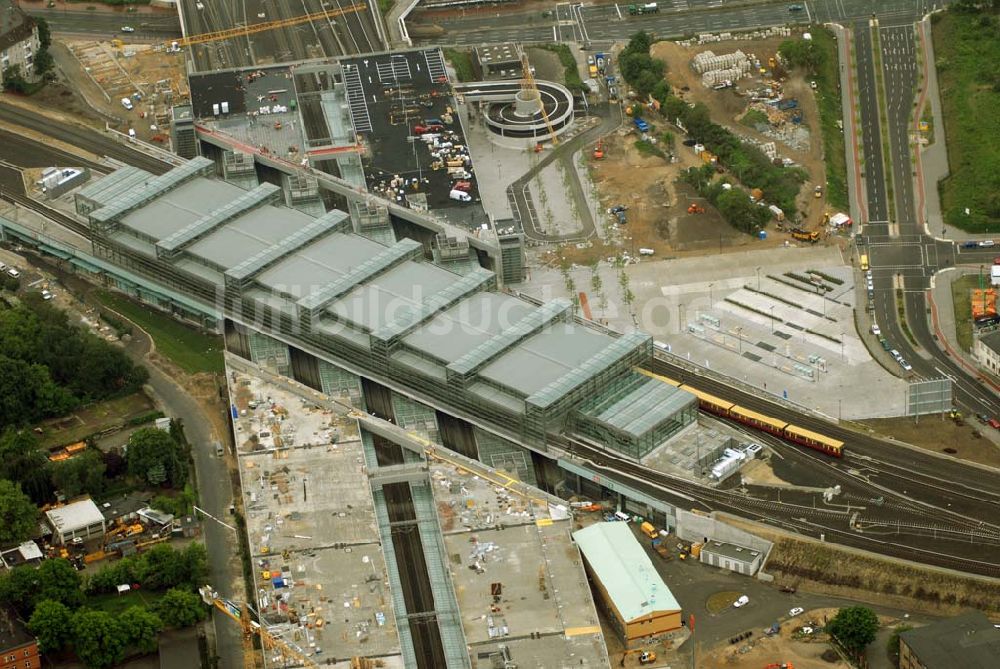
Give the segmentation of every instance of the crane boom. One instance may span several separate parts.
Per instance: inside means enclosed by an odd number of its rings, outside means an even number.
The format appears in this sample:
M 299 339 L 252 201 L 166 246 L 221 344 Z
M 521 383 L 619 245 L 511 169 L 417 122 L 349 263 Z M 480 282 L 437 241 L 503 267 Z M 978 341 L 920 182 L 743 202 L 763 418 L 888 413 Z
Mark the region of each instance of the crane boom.
M 327 19 L 345 14 L 363 11 L 367 9 L 367 4 L 359 3 L 347 7 L 317 12 L 290 18 L 256 24 L 252 25 L 193 35 L 169 42 L 168 46 L 176 42 L 177 47 L 182 47 L 239 37 L 294 25 L 311 21 Z
M 521 63 L 523 71 L 522 89 L 534 92 L 537 98 L 542 116 L 550 136 L 553 145 L 559 144 L 556 132 L 550 121 L 545 105 L 532 73 L 530 64 L 526 53 L 522 52 L 521 57 Z

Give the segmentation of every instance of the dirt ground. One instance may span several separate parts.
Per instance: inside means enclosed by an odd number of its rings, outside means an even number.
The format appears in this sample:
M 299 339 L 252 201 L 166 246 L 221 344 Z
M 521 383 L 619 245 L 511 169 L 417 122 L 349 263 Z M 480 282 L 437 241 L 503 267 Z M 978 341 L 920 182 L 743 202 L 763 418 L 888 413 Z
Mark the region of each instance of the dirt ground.
M 861 422 L 876 432 L 910 444 L 925 450 L 948 454 L 957 458 L 1000 468 L 1000 448 L 992 441 L 984 437 L 975 437 L 976 433 L 994 429 L 987 425 L 957 423 L 935 416 L 924 416 L 917 421 L 909 418 L 874 419 Z M 944 449 L 954 449 L 954 454 Z
M 653 56 L 667 63 L 667 80 L 676 90 L 688 86 L 688 91 L 678 91 L 690 102 L 702 102 L 709 108 L 713 120 L 737 134 L 753 138 L 763 142 L 774 141 L 779 145 L 779 153 L 792 159 L 809 173 L 810 179 L 804 185 L 797 202 L 807 229 L 816 229 L 821 225 L 822 215 L 825 210 L 825 197 L 817 199 L 813 194 L 814 186 L 826 182 L 822 142 L 818 129 L 818 109 L 813 92 L 801 74 L 788 75 L 783 84 L 785 98 L 797 98 L 803 117 L 802 125 L 816 131 L 811 133 L 808 152 L 797 150 L 779 141 L 774 140 L 739 122 L 747 107 L 747 101 L 735 92 L 747 88 L 754 88 L 763 81 L 759 76 L 746 78 L 738 82 L 736 88 L 717 91 L 703 87 L 699 76 L 690 66 L 691 59 L 699 53 L 710 50 L 719 56 L 739 50 L 753 55 L 763 63 L 776 54 L 778 46 L 788 38 L 776 38 L 752 41 L 740 40 L 715 43 L 689 48 L 670 42 L 658 42 L 650 49 Z
M 831 617 L 836 614 L 836 609 L 818 609 L 805 612 L 796 619 L 783 624 L 779 634 L 769 637 L 756 635 L 745 643 L 731 644 L 726 642 L 700 655 L 699 665 L 710 668 L 723 667 L 758 669 L 775 664 L 788 663 L 798 669 L 847 669 L 850 665 L 843 661 L 829 662 L 821 657 L 830 647 L 827 634 L 816 634 L 808 636 L 793 633 L 809 621 L 815 621 L 821 624 L 824 617 Z

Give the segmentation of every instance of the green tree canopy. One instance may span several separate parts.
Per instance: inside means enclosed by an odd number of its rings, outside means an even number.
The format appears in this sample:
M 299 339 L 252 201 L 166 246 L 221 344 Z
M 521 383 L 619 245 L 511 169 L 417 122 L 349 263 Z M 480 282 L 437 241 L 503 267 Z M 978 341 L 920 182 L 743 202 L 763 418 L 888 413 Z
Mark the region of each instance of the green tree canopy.
M 51 467 L 51 482 L 66 498 L 73 498 L 85 493 L 95 496 L 103 492 L 106 482 L 104 477 L 105 465 L 101 453 L 93 449 L 88 449 L 82 453 L 65 461 L 53 463 Z
M 154 485 L 168 481 L 172 487 L 179 488 L 183 486 L 188 476 L 187 456 L 180 444 L 168 433 L 155 428 L 143 428 L 132 434 L 126 455 L 129 475 L 137 476 Z
M 134 606 L 127 609 L 119 615 L 117 621 L 127 646 L 134 647 L 144 654 L 154 652 L 158 645 L 158 634 L 164 625 L 156 614 L 140 606 Z
M 848 650 L 859 653 L 876 638 L 879 625 L 877 616 L 871 609 L 861 606 L 854 606 L 840 609 L 837 614 L 830 622 L 827 627 L 827 631 L 833 636 Z
M 0 433 L 0 477 L 19 483 L 23 491 L 37 504 L 44 504 L 52 499 L 52 486 L 49 478 L 48 459 L 39 446 L 36 436 L 29 429 L 17 430 L 10 428 Z
M 778 52 L 784 61 L 794 68 L 801 68 L 813 73 L 823 64 L 824 52 L 811 40 L 797 39 L 783 42 L 779 47 Z
M 109 613 L 103 611 L 81 610 L 73 616 L 72 625 L 75 651 L 80 660 L 88 667 L 99 669 L 117 664 L 123 659 L 126 646 L 126 638 L 121 627 Z
M 198 595 L 188 591 L 175 588 L 168 591 L 155 605 L 155 610 L 164 624 L 169 627 L 184 627 L 192 625 L 204 618 L 206 613 L 206 607 Z
M 19 486 L 5 479 L 0 479 L 0 543 L 5 544 L 22 541 L 30 537 L 36 532 L 38 511 L 35 505 L 21 490 Z
M 67 559 L 45 559 L 38 568 L 38 593 L 35 601 L 47 599 L 61 602 L 71 608 L 76 608 L 84 604 L 84 596 L 82 590 L 82 579 L 79 573 Z
M 44 600 L 39 602 L 29 620 L 28 629 L 38 640 L 41 652 L 46 653 L 59 651 L 66 646 L 72 637 L 71 612 L 65 605 L 60 602 L 49 600 Z

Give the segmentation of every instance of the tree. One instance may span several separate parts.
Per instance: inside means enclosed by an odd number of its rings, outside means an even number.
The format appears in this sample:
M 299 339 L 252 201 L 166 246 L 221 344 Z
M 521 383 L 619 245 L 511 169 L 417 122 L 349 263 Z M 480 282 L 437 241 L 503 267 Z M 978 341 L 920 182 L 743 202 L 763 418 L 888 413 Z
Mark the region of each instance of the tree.
M 72 615 L 69 609 L 60 602 L 49 600 L 39 602 L 29 620 L 28 625 L 29 630 L 38 640 L 41 652 L 46 653 L 59 651 L 72 639 L 71 624 Z
M 2 76 L 3 85 L 4 89 L 20 93 L 26 92 L 28 88 L 28 83 L 23 76 L 19 65 L 14 65 L 4 69 Z
M 36 504 L 44 504 L 52 499 L 52 486 L 49 478 L 48 459 L 39 446 L 36 436 L 29 430 L 17 430 L 10 428 L 0 434 L 0 477 L 20 484 L 22 489 L 32 500 Z
M 154 613 L 140 606 L 132 606 L 120 614 L 118 618 L 118 623 L 127 646 L 134 647 L 144 654 L 154 652 L 158 645 L 158 634 L 163 626 L 159 617 Z
M 144 428 L 137 431 L 131 436 L 126 456 L 129 474 L 140 477 L 152 484 L 168 481 L 175 488 L 182 487 L 186 481 L 188 472 L 186 456 L 179 444 L 168 433 L 155 428 Z
M 154 606 L 156 611 L 165 626 L 172 627 L 186 627 L 196 623 L 205 617 L 205 606 L 198 595 L 178 588 L 170 589 Z
M 97 669 L 118 664 L 124 657 L 126 640 L 121 627 L 109 613 L 102 611 L 81 610 L 73 616 L 72 624 L 75 651 L 80 660 L 89 667 Z
M 8 480 L 0 479 L 0 544 L 5 544 L 23 541 L 31 536 L 37 529 L 37 509 L 33 502 L 23 493 L 18 485 Z
M 47 599 L 60 602 L 73 609 L 82 605 L 85 599 L 82 590 L 83 581 L 79 573 L 68 560 L 59 558 L 46 560 L 37 568 L 38 578 L 38 588 L 35 602 Z
M 0 354 L 0 424 L 11 426 L 21 425 L 48 416 L 64 413 L 76 404 L 71 394 L 53 382 L 46 367 L 40 364 L 32 364 Z
M 39 17 L 33 17 L 38 31 L 40 46 L 43 49 L 48 49 L 51 45 L 51 31 L 46 19 Z
M 95 496 L 100 494 L 103 490 L 105 485 L 105 465 L 102 455 L 94 449 L 90 449 L 77 456 L 64 461 L 53 464 L 51 478 L 53 484 L 66 498 L 73 498 L 85 493 Z
M 50 51 L 46 48 L 41 48 L 36 52 L 33 66 L 36 74 L 43 77 L 51 72 L 54 68 L 55 63 Z
M 876 638 L 879 624 L 876 614 L 870 608 L 859 606 L 841 608 L 837 614 L 830 622 L 827 627 L 827 631 L 841 643 L 846 649 L 855 653 L 859 653 Z

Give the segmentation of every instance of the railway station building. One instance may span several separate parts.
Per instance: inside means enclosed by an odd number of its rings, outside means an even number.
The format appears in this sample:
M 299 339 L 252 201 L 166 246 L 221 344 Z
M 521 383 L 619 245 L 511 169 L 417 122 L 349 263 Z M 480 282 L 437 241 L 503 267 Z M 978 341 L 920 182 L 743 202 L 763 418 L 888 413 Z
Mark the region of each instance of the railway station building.
M 600 600 L 608 613 L 612 624 L 623 640 L 627 648 L 633 648 L 682 627 L 682 611 L 678 602 L 657 572 L 626 522 L 602 522 L 574 532 L 573 536 L 584 557 L 587 571 Z
M 157 290 L 118 285 L 140 299 L 182 314 L 202 309 L 202 325 L 224 332 L 228 351 L 327 394 L 350 397 L 382 415 L 443 413 L 466 422 L 466 441 L 444 445 L 491 464 L 517 453 L 528 462 L 534 458 L 523 447 L 544 455 L 564 434 L 595 441 L 638 459 L 695 420 L 697 407 L 694 396 L 634 372 L 652 363 L 652 337 L 638 332 L 623 335 L 578 318 L 567 299 L 538 304 L 497 290 L 496 274 L 483 267 L 442 267 L 424 245 L 410 237 L 370 238 L 349 213 L 334 209 L 317 218 L 283 204 L 281 187 L 265 182 L 249 190 L 212 178 L 216 165 L 201 156 L 158 177 L 127 167 L 82 189 L 76 200 L 77 211 L 88 218 L 96 260 L 157 285 Z M 399 410 L 401 403 L 432 405 L 421 411 Z

